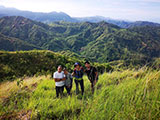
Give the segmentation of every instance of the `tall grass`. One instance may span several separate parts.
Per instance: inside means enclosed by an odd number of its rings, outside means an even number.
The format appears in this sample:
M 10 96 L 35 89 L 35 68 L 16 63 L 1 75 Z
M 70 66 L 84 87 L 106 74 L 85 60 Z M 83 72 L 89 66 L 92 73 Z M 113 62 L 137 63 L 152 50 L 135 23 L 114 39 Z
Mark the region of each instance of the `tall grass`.
M 9 101 L 4 104 L 5 100 L 1 102 L 0 115 L 5 116 L 3 115 L 7 115 L 23 110 L 32 110 L 31 119 L 71 119 L 69 120 L 76 119 L 74 120 L 80 119 L 84 120 L 88 119 L 99 120 L 113 120 L 111 119 L 120 120 L 135 120 L 139 119 L 141 120 L 148 119 L 146 120 L 159 119 L 160 117 L 160 70 L 151 70 L 144 68 L 137 70 L 133 70 L 115 71 L 111 73 L 107 73 L 100 75 L 98 83 L 96 85 L 96 89 L 94 94 L 92 95 L 89 82 L 86 76 L 84 77 L 85 91 L 84 96 L 79 95 L 75 96 L 75 85 L 73 82 L 72 96 L 68 96 L 65 90 L 64 97 L 56 99 L 56 97 L 54 80 L 48 77 L 44 77 L 35 89 L 31 88 L 32 84 L 24 85 L 29 87 L 27 88 L 22 87 L 20 92 L 16 92 L 9 96 Z M 12 96 L 17 95 L 14 97 Z

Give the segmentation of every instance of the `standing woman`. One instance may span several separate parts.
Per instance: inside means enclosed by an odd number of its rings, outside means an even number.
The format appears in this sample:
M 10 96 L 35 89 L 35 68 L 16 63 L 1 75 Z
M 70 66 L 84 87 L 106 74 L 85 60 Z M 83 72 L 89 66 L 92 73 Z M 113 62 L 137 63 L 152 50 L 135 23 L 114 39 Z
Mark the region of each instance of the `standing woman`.
M 68 95 L 72 94 L 69 92 L 71 92 L 72 86 L 72 76 L 65 67 L 63 70 L 66 78 L 65 83 L 65 87 L 68 94 Z
M 79 83 L 81 88 L 81 93 L 83 96 L 84 90 L 84 84 L 83 77 L 84 71 L 80 64 L 79 63 L 75 63 L 74 66 L 75 68 L 73 74 L 72 72 L 72 76 L 76 77 L 75 78 L 76 90 L 76 94 L 79 94 Z

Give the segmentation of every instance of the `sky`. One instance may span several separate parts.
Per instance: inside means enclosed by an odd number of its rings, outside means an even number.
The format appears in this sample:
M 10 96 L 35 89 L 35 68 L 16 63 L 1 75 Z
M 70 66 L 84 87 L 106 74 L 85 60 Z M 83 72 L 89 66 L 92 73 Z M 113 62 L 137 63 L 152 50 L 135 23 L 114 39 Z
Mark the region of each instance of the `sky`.
M 59 12 L 64 12 L 71 16 L 72 17 L 80 17 L 97 16 L 101 16 L 108 17 L 114 19 L 124 20 L 135 21 L 139 21 L 139 20 L 156 22 L 160 23 L 160 0 L 0 0 L 0 5 L 2 5 L 6 7 L 13 7 L 22 10 L 26 10 L 36 12 L 50 12 L 54 11 Z

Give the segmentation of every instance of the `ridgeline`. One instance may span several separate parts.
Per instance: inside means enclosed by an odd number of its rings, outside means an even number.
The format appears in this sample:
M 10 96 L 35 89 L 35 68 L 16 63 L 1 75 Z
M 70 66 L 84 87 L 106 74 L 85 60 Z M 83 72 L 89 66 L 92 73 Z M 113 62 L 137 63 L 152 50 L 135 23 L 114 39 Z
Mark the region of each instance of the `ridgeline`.
M 8 50 L 12 51 L 19 50 L 30 50 L 37 49 L 50 50 L 56 52 L 66 51 L 70 51 L 84 58 L 89 59 L 94 62 L 98 62 L 103 63 L 110 62 L 116 60 L 142 60 L 150 61 L 154 58 L 160 57 L 160 36 L 159 38 L 160 31 L 160 27 L 153 24 L 150 25 L 146 24 L 129 28 L 124 29 L 112 24 L 103 21 L 98 23 L 93 23 L 87 22 L 77 23 L 55 22 L 49 25 L 18 16 L 14 16 L 10 17 L 4 17 L 0 19 L 0 50 Z

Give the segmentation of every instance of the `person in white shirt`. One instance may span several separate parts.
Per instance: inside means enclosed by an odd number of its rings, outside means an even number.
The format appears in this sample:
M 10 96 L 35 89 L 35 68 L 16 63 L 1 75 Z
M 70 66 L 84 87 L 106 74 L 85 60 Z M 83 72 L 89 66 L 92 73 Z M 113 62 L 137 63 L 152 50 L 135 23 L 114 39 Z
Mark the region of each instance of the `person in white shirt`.
M 59 95 L 62 96 L 63 94 L 64 89 L 65 81 L 66 80 L 64 72 L 62 70 L 62 66 L 61 65 L 57 67 L 59 68 L 56 70 L 59 70 L 55 72 L 53 76 L 54 80 L 55 80 L 56 90 L 56 97 L 59 97 Z

